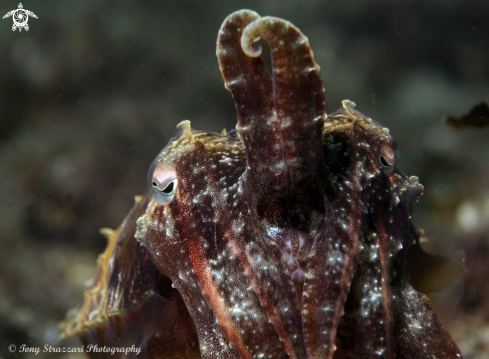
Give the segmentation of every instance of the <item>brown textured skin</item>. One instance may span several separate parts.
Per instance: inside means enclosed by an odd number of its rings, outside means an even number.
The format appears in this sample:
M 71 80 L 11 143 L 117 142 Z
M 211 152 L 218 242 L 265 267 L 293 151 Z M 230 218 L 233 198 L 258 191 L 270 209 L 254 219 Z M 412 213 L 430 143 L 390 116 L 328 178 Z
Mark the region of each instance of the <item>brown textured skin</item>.
M 108 249 L 99 259 L 99 266 L 93 285 L 86 291 L 84 304 L 76 316 L 65 321 L 60 327 L 62 337 L 76 334 L 80 334 L 85 345 L 93 345 L 125 348 L 134 345 L 141 348 L 141 352 L 136 358 L 200 358 L 200 353 L 195 328 L 180 295 L 171 285 L 171 280 L 161 274 L 154 264 L 148 251 L 138 243 L 134 237 L 136 228 L 136 220 L 145 211 L 148 201 L 148 195 L 137 202 L 120 227 L 110 235 Z M 108 353 L 90 353 L 91 358 L 121 358 L 126 356 L 120 353 L 113 354 Z
M 411 207 L 424 190 L 416 177 L 407 177 L 400 172 L 387 172 L 380 158 L 382 153 L 395 153 L 397 145 L 387 129 L 354 109 L 353 102 L 343 101 L 343 108 L 328 117 L 325 112 L 322 81 L 307 40 L 292 24 L 277 18 L 261 18 L 253 11 L 243 10 L 229 15 L 220 29 L 217 44 L 217 55 L 226 87 L 234 97 L 238 114 L 237 129 L 223 135 L 192 130 L 187 120 L 178 125 L 179 132 L 155 159 L 150 171 L 176 174 L 178 184 L 173 200 L 162 206 L 155 200 L 160 193 L 152 188 L 146 210 L 138 210 L 136 237 L 140 244 L 135 261 L 144 260 L 152 264 L 125 262 L 119 270 L 125 273 L 127 266 L 156 266 L 165 281 L 168 277 L 179 293 L 194 323 L 202 358 L 332 358 L 337 344 L 341 346 L 334 357 L 359 358 L 461 358 L 460 351 L 437 318 L 428 299 L 412 287 L 407 279 L 416 278 L 417 283 L 424 283 L 416 262 L 427 268 L 436 261 L 419 248 L 408 258 L 409 248 L 420 239 L 411 225 Z M 260 36 L 269 41 L 272 53 L 272 75 L 268 72 L 253 44 Z M 151 309 L 124 305 L 126 322 L 145 328 L 135 317 L 154 318 Z M 162 305 L 166 328 L 175 328 L 184 319 L 169 317 L 166 305 Z M 106 338 L 112 338 L 116 329 L 111 317 L 109 323 L 102 327 Z M 450 277 L 444 267 L 434 265 L 442 278 Z M 189 328 L 179 331 L 183 338 L 193 338 Z M 165 292 L 165 299 L 179 303 L 172 292 Z M 132 278 L 145 277 L 146 272 L 133 272 Z M 123 341 L 128 344 L 133 338 L 128 334 Z M 161 321 L 148 319 L 155 327 Z M 90 340 L 100 340 L 100 334 Z

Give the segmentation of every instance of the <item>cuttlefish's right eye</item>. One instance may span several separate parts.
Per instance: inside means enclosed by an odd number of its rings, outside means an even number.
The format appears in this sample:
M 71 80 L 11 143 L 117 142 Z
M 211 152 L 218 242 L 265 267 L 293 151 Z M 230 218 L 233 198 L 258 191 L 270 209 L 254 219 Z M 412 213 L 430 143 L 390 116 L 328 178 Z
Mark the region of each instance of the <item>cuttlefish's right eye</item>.
M 161 205 L 167 205 L 171 203 L 176 193 L 178 184 L 178 180 L 175 171 L 171 169 L 167 168 L 162 168 L 159 166 L 152 165 L 148 174 L 148 186 L 152 194 L 152 197 L 154 201 Z
M 393 148 L 385 146 L 380 149 L 380 154 L 379 158 L 384 174 L 389 177 L 393 176 L 396 172 L 399 160 L 399 151 L 397 148 Z

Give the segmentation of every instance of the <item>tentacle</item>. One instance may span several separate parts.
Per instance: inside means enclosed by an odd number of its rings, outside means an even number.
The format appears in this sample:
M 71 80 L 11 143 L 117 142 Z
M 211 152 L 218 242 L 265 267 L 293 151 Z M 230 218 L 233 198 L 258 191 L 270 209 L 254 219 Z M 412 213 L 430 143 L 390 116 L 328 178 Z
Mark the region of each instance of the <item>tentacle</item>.
M 260 187 L 263 193 L 283 193 L 287 191 L 301 191 L 312 186 L 323 188 L 320 182 L 325 169 L 321 143 L 321 130 L 325 118 L 324 103 L 324 90 L 319 72 L 319 67 L 315 62 L 307 39 L 295 26 L 284 20 L 276 18 L 261 18 L 254 12 L 243 10 L 230 15 L 225 21 L 219 32 L 217 51 L 220 67 L 226 86 L 232 93 L 237 106 L 238 120 L 237 128 L 245 141 L 249 172 L 254 188 Z M 261 36 L 271 43 L 273 76 L 271 77 L 259 56 L 262 49 L 255 49 L 253 44 Z
M 267 198 L 271 194 L 283 193 L 287 188 L 288 180 L 284 158 L 283 140 L 280 133 L 277 129 L 278 123 L 273 101 L 273 89 L 271 76 L 260 58 L 247 56 L 241 46 L 241 34 L 248 25 L 259 19 L 259 15 L 251 11 L 243 10 L 232 14 L 225 20 L 219 32 L 217 44 L 217 55 L 226 87 L 233 95 L 236 105 L 238 117 L 237 129 L 244 141 L 247 159 L 246 192 L 252 193 L 252 199 L 256 194 L 261 193 L 261 202 L 275 208 Z M 294 358 L 305 357 L 305 346 L 303 338 L 300 312 L 292 281 L 282 262 L 282 255 L 267 237 L 262 236 L 254 227 L 242 230 L 248 234 L 235 238 L 229 236 L 228 246 L 232 249 L 249 276 L 255 290 L 266 313 L 266 318 L 274 327 L 289 357 Z M 281 274 L 272 276 L 266 274 L 274 265 L 270 264 L 264 269 L 249 256 L 252 247 L 256 258 L 271 258 L 267 263 L 275 263 Z M 243 216 L 250 217 L 248 223 L 260 223 L 255 211 L 259 206 L 246 201 L 255 210 L 249 215 L 243 211 Z M 263 348 L 270 347 L 273 339 L 263 336 L 268 343 Z M 281 312 L 276 308 L 287 308 Z
M 225 87 L 231 92 L 235 100 L 238 114 L 238 124 L 244 128 L 251 123 L 257 121 L 256 116 L 264 116 L 272 111 L 271 95 L 272 91 L 271 80 L 266 68 L 261 59 L 246 56 L 241 48 L 240 41 L 241 34 L 247 25 L 261 17 L 255 12 L 247 10 L 243 10 L 234 13 L 228 16 L 223 23 L 219 31 L 217 42 L 217 48 L 216 52 L 219 62 L 220 69 L 225 83 Z
M 347 156 L 342 158 L 344 165 L 342 171 L 348 173 L 348 177 L 341 178 L 334 168 L 330 169 L 332 175 L 336 176 L 342 180 L 337 182 L 349 184 L 345 189 L 341 184 L 337 188 L 329 187 L 330 197 L 327 203 L 328 216 L 312 247 L 305 270 L 305 277 L 303 305 L 304 333 L 308 350 L 312 357 L 323 358 L 332 358 L 335 348 L 335 341 L 338 324 L 344 309 L 352 278 L 355 272 L 365 229 L 365 205 L 361 194 L 363 186 L 361 168 L 353 158 L 357 153 L 361 157 L 363 153 L 361 148 L 355 147 L 357 142 L 361 144 L 365 137 L 358 125 L 353 127 L 351 138 L 355 138 L 355 143 L 351 143 L 342 130 L 328 131 L 324 146 L 331 153 L 332 149 L 341 150 L 341 154 Z M 341 114 L 332 118 L 330 122 L 346 123 L 348 119 Z M 353 146 L 353 151 L 344 151 L 343 148 L 349 148 Z
M 283 169 L 283 152 L 280 146 L 275 145 L 281 142 L 279 135 L 274 129 L 273 124 L 276 120 L 273 105 L 273 95 L 272 80 L 261 58 L 250 57 L 245 54 L 241 46 L 241 34 L 248 25 L 260 18 L 257 13 L 247 10 L 242 10 L 229 15 L 225 20 L 218 34 L 217 47 L 217 55 L 221 72 L 227 89 L 232 93 L 236 106 L 238 118 L 237 128 L 243 139 L 245 144 L 248 168 L 248 175 L 251 180 L 250 186 L 259 187 L 266 192 L 280 192 L 286 182 L 285 173 Z
M 262 36 L 270 43 L 272 58 L 273 82 L 273 106 L 277 119 L 276 130 L 280 132 L 280 138 L 282 142 L 285 163 L 293 192 L 300 184 L 302 188 L 307 187 L 309 191 L 314 186 L 320 185 L 317 174 L 323 174 L 325 167 L 321 143 L 321 132 L 325 117 L 325 98 L 323 85 L 318 66 L 315 61 L 307 38 L 292 24 L 284 20 L 271 17 L 266 17 L 257 20 L 248 25 L 244 31 L 241 40 L 242 47 L 247 56 L 258 57 L 261 53 L 261 48 L 255 48 L 252 43 Z M 306 183 L 306 179 L 312 179 Z
M 392 293 L 390 285 L 390 262 L 389 239 L 383 232 L 378 235 L 371 230 L 364 243 L 363 249 L 344 309 L 345 313 L 338 328 L 338 335 L 341 339 L 341 343 L 345 345 L 345 358 L 394 358 L 393 338 L 392 334 L 394 321 L 392 307 Z M 362 345 L 355 345 L 359 338 L 362 338 Z

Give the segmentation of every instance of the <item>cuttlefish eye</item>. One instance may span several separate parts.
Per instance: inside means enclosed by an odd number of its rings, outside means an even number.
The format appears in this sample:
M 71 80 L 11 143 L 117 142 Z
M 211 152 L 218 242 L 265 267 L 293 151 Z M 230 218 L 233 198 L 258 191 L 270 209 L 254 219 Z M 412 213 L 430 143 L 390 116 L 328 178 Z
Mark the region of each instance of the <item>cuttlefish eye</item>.
M 380 154 L 379 158 L 384 174 L 389 177 L 395 174 L 397 169 L 399 157 L 399 150 L 384 146 L 380 150 Z
M 152 165 L 148 174 L 148 186 L 152 194 L 152 197 L 154 201 L 161 205 L 167 205 L 171 203 L 176 193 L 178 184 L 178 180 L 175 171 L 171 169 L 165 168 L 161 168 L 157 166 Z

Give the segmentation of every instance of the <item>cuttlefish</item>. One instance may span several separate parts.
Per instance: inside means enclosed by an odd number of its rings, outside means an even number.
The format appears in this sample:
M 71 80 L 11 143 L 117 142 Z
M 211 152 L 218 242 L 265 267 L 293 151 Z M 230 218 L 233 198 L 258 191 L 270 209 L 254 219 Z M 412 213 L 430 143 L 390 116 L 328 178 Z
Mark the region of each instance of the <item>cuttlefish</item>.
M 177 133 L 153 161 L 148 174 L 149 193 L 136 199 L 135 205 L 118 230 L 103 229 L 109 241 L 107 249 L 99 258 L 97 273 L 80 309 L 71 313 L 61 327 L 62 336 L 81 334 L 84 343 L 126 349 L 134 345 L 143 351 L 137 358 L 452 358 L 462 358 L 461 352 L 438 318 L 426 293 L 438 291 L 460 281 L 464 271 L 464 257 L 462 251 L 448 256 L 433 256 L 424 252 L 420 244 L 420 233 L 411 222 L 411 209 L 424 189 L 415 176 L 408 177 L 398 169 L 399 153 L 397 144 L 387 128 L 358 111 L 352 101 L 344 100 L 339 111 L 326 115 L 325 94 L 319 70 L 306 37 L 292 23 L 273 17 L 261 17 L 253 11 L 243 10 L 229 15 L 218 32 L 217 57 L 226 88 L 232 93 L 237 109 L 237 129 L 219 134 L 193 130 L 188 120 L 179 123 Z M 271 51 L 271 71 L 267 70 L 255 41 L 261 38 L 269 42 Z

